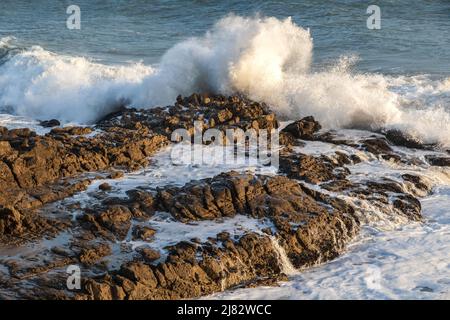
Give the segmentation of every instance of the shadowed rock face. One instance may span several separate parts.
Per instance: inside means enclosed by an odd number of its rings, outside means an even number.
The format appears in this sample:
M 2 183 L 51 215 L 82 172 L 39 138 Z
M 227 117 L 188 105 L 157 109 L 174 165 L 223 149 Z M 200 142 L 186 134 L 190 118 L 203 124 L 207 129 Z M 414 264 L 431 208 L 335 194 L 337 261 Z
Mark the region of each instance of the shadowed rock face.
M 287 134 L 291 135 L 294 139 L 313 140 L 314 138 L 314 134 L 321 129 L 321 125 L 311 116 L 304 118 L 300 120 L 295 121 L 284 128 L 281 132 Z
M 431 164 L 429 165 L 437 166 L 446 167 L 450 166 L 450 157 L 429 156 L 428 156 L 426 156 L 427 161 Z
M 357 141 L 340 138 L 332 131 L 323 132 L 319 123 L 312 117 L 306 117 L 290 124 L 280 132 L 281 149 L 279 175 L 272 176 L 227 172 L 207 179 L 192 181 L 181 187 L 159 187 L 145 186 L 127 191 L 125 197 L 108 197 L 112 185 L 103 184 L 91 195 L 96 204 L 75 208 L 78 212 L 76 218 L 49 216 L 50 204 L 85 190 L 94 179 L 123 177 L 123 170 L 134 170 L 147 165 L 153 154 L 168 142 L 173 130 L 183 127 L 192 133 L 194 120 L 204 120 L 203 129 L 274 129 L 279 127 L 275 115 L 266 105 L 235 96 L 194 94 L 189 97 L 179 97 L 173 106 L 143 110 L 123 109 L 103 119 L 94 127 L 98 133 L 87 127 L 56 127 L 46 136 L 38 136 L 28 129 L 8 130 L 0 126 L 0 245 L 16 243 L 19 250 L 30 241 L 39 244 L 44 235 L 54 243 L 39 247 L 31 257 L 16 260 L 0 258 L 0 263 L 8 270 L 5 274 L 0 267 L 0 298 L 10 298 L 135 299 L 165 299 L 192 298 L 236 287 L 275 284 L 294 268 L 308 267 L 337 257 L 360 230 L 364 213 L 356 206 L 342 199 L 349 197 L 366 202 L 382 211 L 414 220 L 421 220 L 421 206 L 417 198 L 430 192 L 430 184 L 419 175 L 405 174 L 397 180 L 368 178 L 358 182 L 351 181 L 349 166 L 364 161 L 357 156 L 337 151 L 333 154 L 309 155 L 300 152 L 293 146 L 302 146 L 305 139 L 345 146 L 370 153 L 376 158 L 416 165 L 415 159 L 406 159 L 392 149 L 390 140 L 377 133 Z M 135 250 L 123 243 L 132 240 L 152 244 L 162 231 L 145 224 L 155 213 L 169 213 L 175 223 L 193 224 L 206 220 L 218 222 L 244 216 L 262 226 L 232 237 L 227 230 L 207 239 L 185 239 L 167 247 L 142 246 Z M 67 291 L 65 266 L 76 263 L 83 267 L 82 291 Z M 432 165 L 448 165 L 445 157 L 430 156 L 425 159 Z M 72 211 L 68 204 L 58 202 L 62 210 Z M 57 125 L 56 120 L 43 125 Z
M 421 142 L 417 139 L 399 130 L 388 130 L 385 134 L 386 137 L 392 144 L 409 148 L 424 149 L 431 149 L 436 146 L 435 145 L 425 144 Z

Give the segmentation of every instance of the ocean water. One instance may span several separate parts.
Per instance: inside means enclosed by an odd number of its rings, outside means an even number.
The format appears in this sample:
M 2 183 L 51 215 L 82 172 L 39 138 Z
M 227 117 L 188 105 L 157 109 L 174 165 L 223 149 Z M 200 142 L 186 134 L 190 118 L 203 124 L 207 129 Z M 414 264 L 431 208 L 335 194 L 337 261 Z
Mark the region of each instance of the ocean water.
M 437 143 L 444 149 L 450 149 L 450 4 L 447 0 L 425 1 L 376 1 L 381 10 L 381 30 L 369 30 L 366 26 L 368 4 L 357 0 L 321 1 L 210 1 L 206 0 L 186 1 L 100 1 L 1 0 L 0 5 L 0 125 L 12 128 L 31 127 L 42 133 L 47 132 L 37 124 L 39 120 L 57 118 L 65 124 L 73 123 L 88 125 L 122 105 L 144 108 L 172 104 L 178 94 L 188 95 L 196 91 L 229 94 L 241 92 L 253 99 L 267 101 L 283 121 L 314 115 L 325 128 L 371 130 L 396 128 L 408 132 L 424 142 Z M 426 174 L 436 178 L 434 194 L 422 200 L 426 224 L 370 226 L 342 258 L 296 276 L 280 287 L 239 290 L 213 297 L 231 298 L 449 298 L 449 241 L 449 180 L 438 178 L 443 174 L 426 167 Z M 134 174 L 112 183 L 122 192 L 138 183 L 181 183 L 185 178 L 179 168 L 162 166 L 156 170 Z M 363 167 L 351 168 L 353 175 L 395 176 L 410 168 L 394 168 L 369 158 Z M 81 30 L 68 30 L 66 8 L 72 4 L 79 5 L 81 12 Z M 216 174 L 221 171 L 195 168 L 199 179 Z M 309 152 L 327 152 L 320 146 L 308 144 Z

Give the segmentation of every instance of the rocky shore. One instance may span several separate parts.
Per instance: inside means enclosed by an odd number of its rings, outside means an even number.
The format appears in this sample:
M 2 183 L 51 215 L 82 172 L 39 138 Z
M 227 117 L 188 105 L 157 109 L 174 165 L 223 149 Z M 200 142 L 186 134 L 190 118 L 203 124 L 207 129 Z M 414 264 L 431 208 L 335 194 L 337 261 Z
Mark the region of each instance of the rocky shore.
M 450 165 L 449 152 L 436 152 L 433 145 L 424 145 L 399 131 L 367 133 L 357 137 L 323 129 L 313 117 L 300 118 L 283 127 L 269 106 L 237 96 L 227 97 L 216 95 L 194 94 L 188 97 L 179 96 L 173 106 L 141 110 L 122 108 L 100 120 L 92 127 L 61 127 L 55 119 L 41 124 L 53 128 L 47 135 L 38 135 L 27 128 L 10 130 L 0 126 L 0 299 L 165 299 L 196 298 L 228 289 L 264 285 L 274 285 L 301 270 L 333 259 L 343 253 L 369 219 L 370 210 L 384 213 L 387 217 L 404 221 L 422 221 L 420 198 L 432 192 L 432 182 L 419 174 L 404 173 L 397 179 L 370 176 L 357 180 L 352 176 L 353 166 L 372 161 L 384 161 L 408 167 L 424 165 L 445 167 Z M 281 146 L 278 173 L 269 174 L 235 170 L 218 173 L 203 179 L 195 179 L 182 185 L 169 184 L 154 186 L 148 183 L 115 192 L 109 181 L 120 180 L 136 170 L 152 170 L 153 157 L 172 145 L 171 133 L 180 127 L 192 132 L 195 120 L 203 122 L 203 129 L 279 129 Z M 214 233 L 204 237 L 180 239 L 161 248 L 157 242 L 165 231 L 152 225 L 153 221 L 169 221 L 168 225 L 185 226 L 200 228 L 202 223 L 215 224 Z M 81 266 L 81 288 L 72 290 L 67 287 L 67 268 L 71 265 Z M 244 230 L 231 230 L 228 222 L 243 218 L 255 227 Z M 399 151 L 403 148 L 419 148 L 425 153 L 421 158 Z M 309 143 L 332 151 L 305 152 Z M 95 190 L 89 189 L 95 181 L 101 181 Z

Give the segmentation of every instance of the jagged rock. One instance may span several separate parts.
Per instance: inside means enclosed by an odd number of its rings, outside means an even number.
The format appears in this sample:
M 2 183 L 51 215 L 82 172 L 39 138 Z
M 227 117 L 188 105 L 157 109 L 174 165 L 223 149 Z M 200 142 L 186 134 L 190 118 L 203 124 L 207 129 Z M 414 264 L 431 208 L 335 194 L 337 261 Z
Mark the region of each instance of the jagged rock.
M 226 97 L 222 95 L 202 95 L 194 94 L 189 97 L 184 98 L 179 96 L 175 105 L 162 108 L 155 108 L 139 110 L 133 109 L 124 109 L 108 116 L 101 120 L 98 124 L 98 128 L 105 130 L 112 127 L 129 128 L 135 128 L 136 126 L 152 128 L 155 132 L 165 135 L 170 138 L 173 131 L 180 128 L 186 129 L 193 133 L 194 121 L 203 121 L 203 130 L 210 128 L 214 128 L 225 131 L 227 129 L 239 128 L 244 130 L 251 129 L 267 129 L 269 130 L 278 128 L 278 122 L 274 113 L 270 110 L 266 104 L 252 101 L 245 98 L 236 96 Z
M 312 140 L 315 133 L 321 129 L 321 125 L 311 116 L 302 119 L 294 122 L 285 127 L 281 132 L 289 134 L 293 137 L 297 139 Z
M 427 161 L 433 166 L 439 166 L 443 167 L 446 166 L 450 166 L 450 157 L 443 157 L 431 155 L 427 155 L 426 158 Z
M 407 174 L 403 174 L 402 177 L 404 180 L 409 182 L 413 184 L 416 189 L 423 192 L 420 196 L 424 196 L 430 193 L 431 193 L 431 185 L 422 177 L 417 175 Z
M 84 135 L 89 134 L 93 132 L 93 129 L 90 127 L 70 126 L 66 126 L 68 127 L 56 128 L 55 128 L 51 130 L 51 134 L 56 135 L 67 135 L 71 136 L 76 135 Z
M 372 139 L 367 139 L 362 141 L 361 143 L 363 146 L 367 151 L 377 155 L 381 154 L 385 154 L 388 155 L 393 153 L 393 151 L 386 140 L 382 138 L 370 138 Z
M 344 145 L 376 155 L 380 159 L 402 161 L 385 138 L 376 134 L 354 141 L 346 136 L 340 137 L 331 131 L 318 133 L 321 125 L 310 116 L 295 122 L 280 132 L 280 142 L 286 146 L 280 154 L 280 173 L 287 176 L 267 176 L 232 172 L 189 183 L 182 187 L 165 186 L 155 189 L 150 185 L 127 191 L 127 197 L 116 197 L 97 191 L 92 194 L 98 201 L 95 205 L 69 204 L 82 213 L 76 220 L 60 215 L 53 221 L 37 210 L 47 204 L 87 188 L 93 176 L 85 177 L 87 172 L 98 172 L 98 177 L 114 179 L 123 177 L 123 170 L 134 170 L 148 163 L 148 157 L 165 144 L 175 129 L 184 128 L 192 133 L 194 120 L 203 120 L 203 129 L 274 129 L 279 126 L 275 116 L 266 105 L 237 96 L 194 94 L 188 97 L 179 96 L 173 106 L 140 110 L 123 108 L 101 120 L 95 127 L 75 127 L 53 128 L 49 134 L 40 137 L 28 129 L 9 130 L 0 126 L 0 243 L 7 243 L 12 238 L 30 240 L 46 235 L 53 236 L 70 226 L 71 239 L 68 244 L 45 249 L 41 255 L 23 263 L 0 260 L 13 276 L 5 282 L 0 271 L 0 298 L 6 288 L 23 298 L 32 298 L 31 290 L 39 287 L 40 296 L 83 299 L 169 299 L 194 298 L 235 287 L 248 287 L 285 280 L 286 262 L 279 257 L 286 255 L 294 268 L 303 268 L 327 261 L 338 256 L 359 231 L 364 211 L 334 195 L 333 192 L 366 202 L 390 214 L 398 214 L 413 220 L 421 220 L 420 202 L 415 198 L 430 192 L 430 185 L 424 177 L 407 174 L 402 175 L 404 182 L 382 179 L 357 182 L 349 178 L 347 166 L 360 162 L 363 157 L 340 151 L 325 155 L 307 155 L 296 153 L 289 146 L 302 145 L 301 140 L 316 140 Z M 222 231 L 203 240 L 196 238 L 179 242 L 163 248 L 140 247 L 136 250 L 125 239 L 149 241 L 149 245 L 156 246 L 154 229 L 142 225 L 157 211 L 168 211 L 177 222 L 196 224 L 196 220 L 223 220 L 241 215 L 264 222 L 262 230 L 233 233 Z M 83 289 L 79 292 L 68 292 L 65 287 L 66 274 L 63 267 L 74 263 L 83 263 Z M 115 266 L 110 270 L 105 257 L 112 254 L 111 245 L 120 247 L 120 258 L 110 260 Z M 331 193 L 323 193 L 306 183 L 317 184 Z M 54 214 L 68 207 L 62 203 L 57 205 Z M 25 285 L 19 282 L 27 278 Z
M 410 135 L 399 130 L 392 129 L 394 130 L 388 130 L 385 134 L 386 138 L 393 144 L 399 146 L 403 146 L 409 148 L 424 149 L 428 149 L 432 148 L 432 145 L 427 145 L 423 143 L 416 138 L 415 138 Z
M 7 234 L 22 234 L 22 223 L 23 217 L 18 211 L 13 208 L 0 206 L 0 235 Z
M 307 181 L 307 182 L 316 184 L 334 179 L 342 179 L 349 174 L 348 169 L 341 167 L 325 156 L 317 157 L 298 153 L 294 154 L 282 154 L 280 155 L 279 166 L 280 172 L 285 173 L 288 177 Z M 347 158 L 343 159 L 341 154 L 341 161 L 351 161 Z M 340 167 L 341 171 L 336 169 Z
M 102 258 L 111 254 L 111 249 L 109 245 L 105 243 L 99 243 L 101 244 L 96 244 L 91 247 L 83 248 L 80 253 L 78 257 L 79 261 L 85 265 L 92 265 L 96 263 Z
M 108 191 L 112 190 L 112 189 L 111 185 L 105 182 L 106 183 L 103 183 L 99 185 L 99 189 L 103 191 Z
M 49 127 L 47 128 L 51 127 L 60 126 L 60 122 L 56 119 L 52 119 L 50 120 L 45 120 L 40 122 L 40 125 L 43 127 Z
M 299 268 L 334 258 L 345 248 L 346 243 L 355 236 L 359 229 L 359 223 L 352 208 L 343 201 L 313 191 L 286 177 L 256 176 L 231 172 L 208 179 L 192 182 L 181 188 L 166 188 L 159 190 L 155 200 L 159 209 L 168 211 L 177 219 L 183 221 L 232 217 L 237 214 L 243 214 L 251 217 L 271 219 L 275 227 L 276 235 L 250 233 L 233 240 L 228 232 L 221 232 L 211 241 L 194 243 L 183 241 L 170 247 L 166 260 L 156 265 L 136 261 L 125 263 L 117 273 L 111 273 L 103 279 L 95 279 L 97 287 L 108 284 L 107 292 L 116 285 L 122 288 L 128 299 L 160 299 L 191 298 L 243 284 L 247 285 L 262 279 L 282 279 L 284 275 L 279 253 L 272 242 L 278 241 L 295 267 Z M 89 298 L 103 298 L 102 289 L 94 292 L 91 282 L 86 289 Z M 147 253 L 142 254 L 145 262 L 152 263 L 156 257 L 144 258 Z M 214 239 L 220 240 L 220 247 Z
M 156 230 L 152 228 L 144 226 L 136 226 L 133 230 L 133 239 L 136 240 L 138 239 L 146 241 L 151 240 L 154 236 L 156 232 Z
M 132 170 L 148 163 L 148 157 L 167 143 L 167 138 L 143 127 L 131 129 L 121 128 L 110 128 L 94 136 L 84 136 L 93 130 L 89 127 L 66 127 L 52 129 L 50 133 L 43 136 L 39 136 L 29 129 L 17 129 L 9 130 L 3 127 L 0 139 L 0 181 L 1 185 L 0 200 L 0 205 L 13 207 L 20 212 L 41 206 L 44 204 L 64 198 L 78 191 L 85 189 L 86 183 L 64 185 L 61 181 L 65 178 L 76 179 L 81 173 L 104 170 L 112 167 L 123 166 Z
M 161 257 L 160 253 L 156 250 L 150 248 L 144 247 L 145 248 L 140 248 L 138 251 L 141 255 L 145 262 L 150 263 L 152 263 L 157 260 Z
M 112 171 L 108 177 L 110 179 L 118 179 L 123 177 L 124 176 L 124 172 L 122 171 Z
M 217 240 L 221 241 L 225 241 L 229 239 L 230 237 L 230 233 L 225 231 L 223 232 L 219 232 L 221 233 L 217 234 Z
M 112 238 L 116 237 L 120 239 L 124 239 L 131 225 L 132 212 L 125 206 L 121 205 L 112 205 L 103 210 L 100 208 L 94 208 L 89 210 L 83 215 L 82 220 L 88 229 L 101 236 L 108 238 Z

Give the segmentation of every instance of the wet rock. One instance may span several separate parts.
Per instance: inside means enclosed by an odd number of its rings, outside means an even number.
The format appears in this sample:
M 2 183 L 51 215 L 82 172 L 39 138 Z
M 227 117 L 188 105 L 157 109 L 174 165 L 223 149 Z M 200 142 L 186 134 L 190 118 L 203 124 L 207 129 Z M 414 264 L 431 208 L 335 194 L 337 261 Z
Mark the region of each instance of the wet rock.
M 68 257 L 72 256 L 72 251 L 66 248 L 58 246 L 56 246 L 51 248 L 51 252 L 55 253 L 57 255 Z
M 416 138 L 403 132 L 399 130 L 388 130 L 385 134 L 386 137 L 392 144 L 409 148 L 424 149 L 429 149 L 433 148 L 433 146 L 424 144 Z
M 65 127 L 52 129 L 50 133 L 44 136 L 38 136 L 32 131 L 28 129 L 3 129 L 0 138 L 0 180 L 1 184 L 0 205 L 13 207 L 20 212 L 29 209 L 38 207 L 50 202 L 62 199 L 78 191 L 84 190 L 86 186 L 85 182 L 67 185 L 63 182 L 64 178 L 77 180 L 84 172 L 98 171 L 120 166 L 133 170 L 148 163 L 148 157 L 168 142 L 166 137 L 156 134 L 147 128 L 130 129 L 120 128 L 109 128 L 95 136 L 87 137 L 83 135 L 93 132 L 91 127 Z
M 155 213 L 155 200 L 153 194 L 139 190 L 128 190 L 127 194 L 129 198 L 123 202 L 131 211 L 134 217 L 138 217 L 151 216 Z
M 99 185 L 99 189 L 103 191 L 108 191 L 112 190 L 112 189 L 111 185 L 105 182 L 106 183 L 103 183 Z
M 131 225 L 132 212 L 125 206 L 121 205 L 113 205 L 106 208 L 94 208 L 89 210 L 83 215 L 82 220 L 84 223 L 86 228 L 94 232 L 98 235 L 108 238 L 112 238 L 116 237 L 121 240 L 125 238 Z
M 312 140 L 315 133 L 321 129 L 321 125 L 311 116 L 302 119 L 294 122 L 285 127 L 281 132 L 289 134 L 293 137 L 297 139 Z
M 50 127 L 60 126 L 60 122 L 56 119 L 53 119 L 49 120 L 45 120 L 40 122 L 40 125 L 43 127 L 49 128 Z
M 232 239 L 228 232 L 221 232 L 209 241 L 203 242 L 196 239 L 196 243 L 184 241 L 168 248 L 167 258 L 156 265 L 151 264 L 157 257 L 143 258 L 145 263 L 138 261 L 126 262 L 117 273 L 110 273 L 103 279 L 95 279 L 97 287 L 107 285 L 106 293 L 116 286 L 122 287 L 128 299 L 163 299 L 192 298 L 239 285 L 249 286 L 265 279 L 283 279 L 283 267 L 275 241 L 279 243 L 295 267 L 299 268 L 334 258 L 345 248 L 346 243 L 355 236 L 359 229 L 359 223 L 352 208 L 342 201 L 308 189 L 294 180 L 284 177 L 256 176 L 231 172 L 219 175 L 213 178 L 190 182 L 182 188 L 167 187 L 159 190 L 155 200 L 157 207 L 161 210 L 169 211 L 177 220 L 186 221 L 232 217 L 238 214 L 243 214 L 257 219 L 264 218 L 273 222 L 275 231 L 268 234 L 249 233 Z M 91 284 L 85 289 L 89 299 L 104 298 L 100 291 L 94 292 Z
M 304 180 L 310 183 L 316 184 L 334 179 L 336 180 L 345 178 L 345 176 L 349 173 L 348 169 L 341 167 L 325 156 L 321 156 L 317 157 L 298 153 L 294 154 L 286 153 L 281 153 L 279 163 L 280 165 L 279 170 L 290 178 Z M 345 160 L 341 158 L 341 161 L 350 161 L 347 157 Z M 340 170 L 336 169 L 340 168 Z
M 450 166 L 450 157 L 445 157 L 430 155 L 428 155 L 425 157 L 429 164 L 433 166 L 442 166 L 440 167 Z
M 118 179 L 123 177 L 124 176 L 124 172 L 122 171 L 112 171 L 108 177 L 110 179 Z
M 393 204 L 394 208 L 398 209 L 402 214 L 406 216 L 411 220 L 419 221 L 422 219 L 421 210 L 421 204 L 419 200 L 411 195 L 405 194 L 406 195 L 401 195 L 397 197 L 398 198 L 393 201 Z
M 141 110 L 131 109 L 125 109 L 106 117 L 98 123 L 97 127 L 104 130 L 115 127 L 126 128 L 135 128 L 138 123 L 140 127 L 150 128 L 156 132 L 170 138 L 173 131 L 181 128 L 186 129 L 192 133 L 194 126 L 194 121 L 204 121 L 203 130 L 214 128 L 221 130 L 240 128 L 244 130 L 251 129 L 267 129 L 269 130 L 278 128 L 278 122 L 275 115 L 266 104 L 253 101 L 237 96 L 226 97 L 222 95 L 205 95 L 193 94 L 188 97 L 179 96 L 175 105 L 164 108 L 154 108 Z
M 266 105 L 237 96 L 194 94 L 188 97 L 179 96 L 173 106 L 141 110 L 123 108 L 103 119 L 93 128 L 79 127 L 54 128 L 46 136 L 38 136 L 29 129 L 9 130 L 0 126 L 0 242 L 4 244 L 11 239 L 37 239 L 46 233 L 51 237 L 70 227 L 71 244 L 58 246 L 45 251 L 45 261 L 33 256 L 24 263 L 9 261 L 5 264 L 12 276 L 5 285 L 0 271 L 0 297 L 13 287 L 21 297 L 34 297 L 25 286 L 39 289 L 43 296 L 83 299 L 170 299 L 193 298 L 236 287 L 248 287 L 285 280 L 286 261 L 280 258 L 285 255 L 294 268 L 304 268 L 336 258 L 359 231 L 365 213 L 357 205 L 360 200 L 391 215 L 404 216 L 411 220 L 421 220 L 421 207 L 417 197 L 430 191 L 429 183 L 422 177 L 405 173 L 402 181 L 383 179 L 355 182 L 347 177 L 349 173 L 347 166 L 360 162 L 363 158 L 346 151 L 323 155 L 296 154 L 291 146 L 304 144 L 298 139 L 323 141 L 343 145 L 374 154 L 379 159 L 403 161 L 391 148 L 388 140 L 376 134 L 355 141 L 332 132 L 319 133 L 320 125 L 311 116 L 295 122 L 280 132 L 280 142 L 286 146 L 280 154 L 280 176 L 268 176 L 233 172 L 221 174 L 215 177 L 191 182 L 182 187 L 167 186 L 149 190 L 149 186 L 127 191 L 127 197 L 113 197 L 101 192 L 94 193 L 99 203 L 91 206 L 74 204 L 72 209 L 83 213 L 75 221 L 62 215 L 52 221 L 37 210 L 44 205 L 85 189 L 91 180 L 82 178 L 89 172 L 98 172 L 99 177 L 120 178 L 125 170 L 135 170 L 149 163 L 149 157 L 166 143 L 175 129 L 184 128 L 192 133 L 194 120 L 204 121 L 203 129 L 274 129 L 279 126 L 276 118 Z M 223 220 L 240 215 L 259 220 L 262 230 L 232 234 L 223 230 L 204 241 L 198 238 L 182 241 L 164 248 L 165 252 L 146 247 L 135 249 L 124 241 L 130 233 L 133 240 L 152 241 L 156 230 L 142 225 L 156 211 L 167 211 L 177 221 L 187 223 L 200 220 Z M 55 276 L 64 266 L 80 262 L 84 264 L 83 289 L 79 292 L 68 292 L 64 285 L 65 278 Z M 120 267 L 110 271 L 105 257 L 111 254 L 111 244 L 121 242 Z M 357 199 L 354 203 L 346 202 L 332 192 Z M 308 187 L 310 182 L 331 193 L 320 192 L 318 188 Z M 26 278 L 27 284 L 19 284 L 20 277 Z
M 280 131 L 282 132 L 279 132 L 279 144 L 282 145 L 289 147 L 292 146 L 299 146 L 301 147 L 305 145 L 305 144 L 298 139 L 294 138 L 294 136 L 289 133 L 284 132 Z
M 150 248 L 144 247 L 145 248 L 140 248 L 138 251 L 145 262 L 150 263 L 152 263 L 157 260 L 161 257 L 160 253 L 156 250 Z
M 83 248 L 80 253 L 78 257 L 79 261 L 85 265 L 92 265 L 98 262 L 102 258 L 111 254 L 111 249 L 109 245 L 105 243 L 99 243 L 101 244 L 96 244 L 91 247 Z
M 409 182 L 413 184 L 415 188 L 423 192 L 420 196 L 424 196 L 430 193 L 432 188 L 431 189 L 431 184 L 426 181 L 423 177 L 417 175 L 407 174 L 403 174 L 402 177 L 404 180 Z
M 226 231 L 222 232 L 221 231 L 218 235 L 217 233 L 217 240 L 221 241 L 225 241 L 229 239 L 230 237 L 230 236 L 229 232 L 225 232 Z
M 84 135 L 89 134 L 93 132 L 93 129 L 90 127 L 70 126 L 65 127 L 57 128 L 51 130 L 51 134 L 56 135 L 67 135 L 71 136 L 76 135 Z
M 152 239 L 156 233 L 156 230 L 152 228 L 144 226 L 135 226 L 133 230 L 133 239 L 136 240 L 140 240 L 147 241 L 152 240 Z
M 390 154 L 383 154 L 382 153 L 381 158 L 387 161 L 396 162 L 400 162 L 402 161 L 402 157 L 400 155 L 392 153 L 388 153 Z
M 23 218 L 21 214 L 13 208 L 0 206 L 0 235 L 6 234 L 9 235 L 22 234 L 22 222 Z
M 382 138 L 373 138 L 369 139 L 366 139 L 361 142 L 367 151 L 377 155 L 382 154 L 392 154 L 393 152 L 392 148 L 391 148 L 386 140 Z

